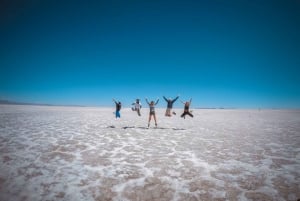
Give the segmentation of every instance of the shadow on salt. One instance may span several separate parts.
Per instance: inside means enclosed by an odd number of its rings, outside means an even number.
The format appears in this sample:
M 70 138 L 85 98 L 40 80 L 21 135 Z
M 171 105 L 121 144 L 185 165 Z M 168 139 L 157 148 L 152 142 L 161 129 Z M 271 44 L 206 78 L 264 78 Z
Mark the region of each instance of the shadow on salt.
M 125 126 L 121 128 L 124 129 L 151 129 L 151 126 L 150 128 L 148 127 L 147 127 L 137 126 L 139 127 L 133 126 Z M 153 129 L 169 130 L 186 130 L 188 129 L 180 128 L 174 128 L 158 127 L 153 127 Z M 112 125 L 108 126 L 105 128 L 116 128 L 116 126 Z

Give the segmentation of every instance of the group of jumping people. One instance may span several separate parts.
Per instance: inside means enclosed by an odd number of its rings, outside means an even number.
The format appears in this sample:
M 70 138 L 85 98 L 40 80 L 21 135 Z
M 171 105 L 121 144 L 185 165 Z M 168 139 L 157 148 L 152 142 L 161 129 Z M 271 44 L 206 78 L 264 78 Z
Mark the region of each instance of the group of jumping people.
M 149 102 L 147 98 L 145 100 L 148 105 L 150 110 L 149 113 L 148 127 L 150 126 L 150 122 L 153 116 L 155 122 L 155 126 L 157 126 L 157 122 L 155 112 L 155 106 L 158 104 L 159 100 L 158 98 L 156 101 L 151 101 Z M 164 99 L 167 103 L 167 108 L 165 114 L 165 116 L 170 117 L 172 116 L 172 114 L 176 115 L 176 113 L 171 111 L 173 107 L 174 102 L 180 97 L 178 96 L 172 100 L 171 98 L 167 99 L 164 95 L 163 97 Z M 181 115 L 182 118 L 185 118 L 186 115 L 193 117 L 193 115 L 190 111 L 189 108 L 191 104 L 192 98 L 190 100 L 185 102 L 181 101 L 184 105 L 184 111 Z M 133 103 L 132 104 L 132 111 L 136 111 L 139 117 L 140 115 L 141 117 L 141 113 L 140 111 L 142 107 L 142 105 L 140 101 L 140 99 L 135 99 L 137 100 Z M 113 100 L 116 105 L 115 117 L 120 119 L 121 102 L 114 99 Z

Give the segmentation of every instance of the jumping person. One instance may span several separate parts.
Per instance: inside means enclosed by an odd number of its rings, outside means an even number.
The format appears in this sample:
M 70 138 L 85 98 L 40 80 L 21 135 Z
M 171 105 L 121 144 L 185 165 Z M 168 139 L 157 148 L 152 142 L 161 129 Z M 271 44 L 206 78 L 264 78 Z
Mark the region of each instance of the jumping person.
M 134 103 L 132 103 L 132 109 L 133 111 L 137 111 L 138 116 L 141 116 L 140 109 L 142 108 L 142 104 L 140 103 L 140 99 L 136 99 L 136 102 Z
M 157 122 L 155 112 L 155 104 L 156 106 L 159 101 L 159 99 L 157 99 L 157 100 L 154 104 L 154 101 L 152 101 L 149 103 L 147 98 L 146 97 L 146 101 L 149 106 L 150 111 L 149 113 L 148 128 L 149 128 L 152 115 L 153 116 L 155 123 L 156 128 L 157 126 Z
M 193 117 L 193 116 L 189 110 L 189 107 L 191 103 L 192 99 L 191 97 L 190 101 L 186 101 L 186 102 L 181 101 L 184 105 L 184 111 L 182 115 L 180 116 L 184 118 L 185 118 L 186 115 L 188 115 L 192 117 Z
M 119 101 L 117 102 L 114 98 L 113 101 L 114 101 L 116 105 L 116 109 L 115 113 L 116 119 L 121 117 L 120 114 L 121 106 L 121 102 Z
M 174 99 L 172 100 L 171 98 L 167 99 L 164 95 L 163 97 L 164 99 L 167 103 L 167 108 L 165 114 L 165 116 L 171 117 L 171 112 L 173 105 L 173 103 L 180 97 L 178 96 Z M 172 113 L 176 115 L 176 113 L 174 112 Z

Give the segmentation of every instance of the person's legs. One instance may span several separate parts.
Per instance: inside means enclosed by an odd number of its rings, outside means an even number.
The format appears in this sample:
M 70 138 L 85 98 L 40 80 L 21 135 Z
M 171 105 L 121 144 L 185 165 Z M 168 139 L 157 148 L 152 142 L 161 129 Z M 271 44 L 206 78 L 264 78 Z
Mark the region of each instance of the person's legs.
M 138 116 L 141 116 L 140 111 L 140 109 L 137 109 Z
M 171 114 L 170 111 L 172 110 L 169 108 L 167 108 L 166 112 L 166 116 L 169 116 L 170 118 Z
M 157 126 L 157 124 L 156 115 L 154 113 L 153 118 L 154 116 L 155 126 Z
M 115 114 L 116 114 L 116 118 L 120 118 L 120 111 L 116 111 Z
M 192 117 L 193 117 L 193 113 L 192 115 L 189 111 L 187 114 Z
M 148 124 L 148 128 L 150 126 L 151 116 L 151 114 L 149 114 Z

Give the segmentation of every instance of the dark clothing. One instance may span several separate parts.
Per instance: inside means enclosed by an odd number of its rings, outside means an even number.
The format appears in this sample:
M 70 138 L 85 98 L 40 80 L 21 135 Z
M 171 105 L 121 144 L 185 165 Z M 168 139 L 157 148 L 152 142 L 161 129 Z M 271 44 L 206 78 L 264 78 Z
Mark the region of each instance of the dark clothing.
M 192 117 L 194 116 L 188 111 L 184 111 L 184 113 L 180 116 L 185 118 L 186 115 L 188 115 Z
M 116 104 L 116 111 L 120 111 L 121 109 L 121 104 L 117 103 Z
M 185 105 L 184 108 L 184 112 L 188 112 L 189 110 L 189 105 Z
M 120 111 L 121 109 L 121 103 L 120 102 L 116 102 L 115 100 L 116 107 L 116 111 Z
M 190 102 L 186 102 L 184 105 L 184 111 L 182 115 L 180 116 L 185 118 L 186 115 L 188 115 L 192 117 L 194 116 L 190 113 L 189 108 L 191 100 Z
M 174 99 L 173 100 L 169 99 L 167 99 L 164 95 L 163 97 L 167 103 L 167 108 L 170 108 L 171 109 L 173 105 L 173 103 L 180 97 L 178 96 Z
M 118 102 L 114 100 L 114 101 L 116 105 L 116 110 L 115 114 L 116 118 L 120 118 L 121 117 L 120 114 L 121 106 L 121 102 Z

